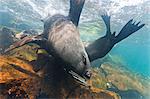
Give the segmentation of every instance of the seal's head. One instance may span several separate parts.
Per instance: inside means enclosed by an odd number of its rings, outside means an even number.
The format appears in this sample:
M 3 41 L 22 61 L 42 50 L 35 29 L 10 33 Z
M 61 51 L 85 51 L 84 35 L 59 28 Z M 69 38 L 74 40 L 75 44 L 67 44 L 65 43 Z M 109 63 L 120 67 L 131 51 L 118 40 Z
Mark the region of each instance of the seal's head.
M 82 76 L 82 77 L 86 79 L 90 79 L 92 74 L 91 71 L 90 66 L 91 68 L 91 65 L 88 57 L 86 52 L 82 53 L 81 52 L 81 57 L 79 58 L 81 58 L 77 65 L 75 66 L 74 70 Z
M 78 81 L 83 84 L 85 84 L 87 79 L 90 79 L 92 74 L 91 70 L 90 66 L 91 68 L 90 64 L 89 59 L 86 53 L 81 53 L 77 54 L 82 56 L 78 57 L 79 58 L 78 62 L 72 62 L 66 67 L 64 68 L 67 69 L 68 69 L 69 73 Z

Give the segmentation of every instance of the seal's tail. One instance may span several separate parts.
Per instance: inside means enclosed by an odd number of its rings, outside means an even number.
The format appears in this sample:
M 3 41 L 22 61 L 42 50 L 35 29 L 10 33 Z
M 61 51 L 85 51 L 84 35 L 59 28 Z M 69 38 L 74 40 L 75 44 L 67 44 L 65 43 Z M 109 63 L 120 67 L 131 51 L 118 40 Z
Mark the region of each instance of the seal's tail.
M 81 11 L 82 13 L 82 9 L 84 5 L 85 0 L 70 0 L 70 6 L 69 17 L 70 19 L 73 23 L 73 25 L 74 23 L 77 27 L 79 22 Z

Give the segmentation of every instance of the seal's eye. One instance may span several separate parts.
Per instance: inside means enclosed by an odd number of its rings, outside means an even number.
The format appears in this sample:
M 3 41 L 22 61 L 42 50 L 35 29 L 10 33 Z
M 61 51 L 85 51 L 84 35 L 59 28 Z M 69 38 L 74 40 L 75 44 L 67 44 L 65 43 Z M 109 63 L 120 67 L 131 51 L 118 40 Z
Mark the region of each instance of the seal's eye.
M 83 62 L 85 66 L 87 64 L 86 59 L 86 58 L 83 54 Z

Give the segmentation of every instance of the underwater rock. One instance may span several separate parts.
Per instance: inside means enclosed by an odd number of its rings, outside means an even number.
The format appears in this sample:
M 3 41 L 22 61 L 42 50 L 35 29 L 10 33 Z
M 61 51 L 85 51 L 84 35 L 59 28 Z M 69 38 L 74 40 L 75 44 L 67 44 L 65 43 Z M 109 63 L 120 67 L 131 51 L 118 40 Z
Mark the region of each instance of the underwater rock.
M 25 34 L 30 35 L 34 36 L 32 35 L 37 35 L 38 33 L 38 31 L 31 29 L 30 30 L 26 30 L 22 32 Z
M 139 76 L 137 76 L 126 68 L 120 64 L 114 64 L 116 63 L 108 60 L 99 67 L 92 68 L 93 75 L 89 81 L 88 82 L 88 86 L 84 86 L 80 84 L 64 71 L 61 65 L 59 64 L 56 65 L 51 56 L 49 56 L 45 50 L 41 49 L 35 44 L 28 44 L 21 47 L 17 48 L 13 50 L 4 58 L 4 56 L 0 57 L 1 60 L 6 59 L 4 60 L 10 60 L 10 64 L 11 63 L 13 63 L 11 61 L 14 57 L 14 59 L 13 62 L 20 67 L 25 69 L 27 68 L 22 67 L 22 64 L 26 64 L 26 62 L 30 63 L 27 67 L 30 69 L 26 69 L 30 71 L 36 75 L 40 76 L 41 78 L 37 77 L 33 77 L 33 79 L 30 75 L 26 74 L 20 74 L 16 72 L 10 65 L 9 69 L 4 69 L 9 72 L 10 74 L 9 74 L 5 72 L 3 72 L 1 77 L 4 78 L 11 78 L 10 80 L 6 79 L 5 81 L 5 79 L 1 82 L 2 86 L 3 87 L 12 84 L 10 83 L 14 81 L 15 81 L 15 83 L 19 82 L 20 80 L 22 84 L 23 82 L 21 78 L 28 80 L 29 84 L 30 85 L 30 80 L 36 82 L 37 78 L 38 79 L 39 85 L 33 86 L 35 85 L 31 85 L 35 89 L 34 96 L 33 94 L 29 95 L 28 93 L 32 93 L 31 92 L 27 92 L 21 89 L 18 89 L 21 87 L 19 86 L 15 87 L 16 88 L 15 91 L 11 92 L 14 94 L 18 92 L 16 90 L 21 90 L 19 91 L 25 93 L 21 95 L 27 94 L 25 96 L 40 98 L 40 97 L 45 98 L 54 97 L 59 96 L 56 98 L 67 98 L 65 97 L 72 98 L 85 98 L 89 97 L 98 98 L 102 97 L 102 99 L 104 98 L 109 99 L 108 97 L 119 97 L 119 96 L 125 99 L 130 97 L 134 99 L 134 96 L 138 99 L 142 98 L 149 95 L 149 85 L 150 85 L 147 80 Z M 15 59 L 18 60 L 23 61 L 23 63 L 17 63 L 17 61 L 14 61 Z M 15 74 L 11 74 L 11 73 L 17 73 L 18 74 L 20 75 L 17 76 L 12 76 Z M 5 89 L 9 89 L 9 88 L 4 88 L 6 93 L 8 94 L 8 90 Z M 108 87 L 107 83 L 111 83 L 113 84 Z M 40 88 L 36 89 L 36 86 L 40 86 Z M 14 88 L 14 87 L 9 87 L 11 91 L 12 89 L 10 88 Z M 13 72 L 8 71 L 12 69 Z M 19 78 L 12 78 L 14 77 L 21 77 Z M 5 66 L 9 66 L 8 63 L 7 65 L 3 65 Z M 7 61 L 2 62 L 5 63 L 7 63 Z M 10 56 L 13 57 L 13 58 L 10 58 Z M 53 90 L 55 89 L 56 91 Z M 114 95 L 109 95 L 112 94 Z
M 149 96 L 150 83 L 149 83 L 150 81 L 141 76 L 138 76 L 131 71 L 126 68 L 124 67 L 126 66 L 121 66 L 121 64 L 115 64 L 107 62 L 108 63 L 103 64 L 101 67 L 105 72 L 107 74 L 106 77 L 107 81 L 112 84 L 108 89 L 117 93 L 121 96 L 126 98 L 122 98 L 124 99 L 128 99 L 130 97 L 134 99 L 134 94 L 136 98 L 137 99 L 144 99 L 139 97 L 145 97 Z
M 0 29 L 0 53 L 1 53 L 11 45 L 14 41 L 13 37 L 14 39 L 14 32 L 9 29 L 10 28 L 3 27 L 1 31 Z
M 18 64 L 15 60 L 16 59 L 25 62 L 24 64 L 26 64 L 26 62 L 30 63 L 26 67 L 30 68 L 26 70 L 33 72 L 32 73 L 41 77 L 33 77 L 28 74 L 24 74 L 25 76 L 22 74 L 17 73 L 20 75 L 13 77 L 20 77 L 20 78 L 12 78 L 11 72 L 12 73 L 15 73 L 13 68 L 7 64 L 7 65 L 10 69 L 5 70 L 9 72 L 11 73 L 6 77 L 8 73 L 4 72 L 3 73 L 2 78 L 7 78 L 11 78 L 10 80 L 7 79 L 0 84 L 5 90 L 3 94 L 3 95 L 7 95 L 12 98 L 12 94 L 9 96 L 8 91 L 9 93 L 8 89 L 13 90 L 15 91 L 11 91 L 11 92 L 16 95 L 18 89 L 21 94 L 23 92 L 22 97 L 45 98 L 53 97 L 58 98 L 86 98 L 88 97 L 93 98 L 112 99 L 115 97 L 119 98 L 119 96 L 124 99 L 130 98 L 143 99 L 143 97 L 148 96 L 149 92 L 149 86 L 148 81 L 141 77 L 134 74 L 126 68 L 120 64 L 114 64 L 116 63 L 111 61 L 109 62 L 107 61 L 99 67 L 92 68 L 93 75 L 91 79 L 91 80 L 88 81 L 88 86 L 83 85 L 78 82 L 74 80 L 72 76 L 68 75 L 68 73 L 64 71 L 61 65 L 59 64 L 56 65 L 54 61 L 53 63 L 53 58 L 46 53 L 44 49 L 39 49 L 39 46 L 38 46 L 34 44 L 29 44 L 13 50 L 4 58 L 4 56 L 0 57 L 1 61 L 2 59 L 9 60 L 11 64 L 11 62 L 12 58 L 7 58 L 10 57 L 14 57 L 14 58 L 13 62 L 20 67 L 26 69 L 26 68 L 22 67 L 22 64 L 23 63 Z M 5 88 L 4 86 L 12 85 L 12 83 L 14 83 L 13 85 L 18 82 L 23 83 L 25 82 L 21 79 L 25 79 L 24 78 L 28 81 L 28 84 L 24 85 L 25 88 L 23 88 L 19 86 L 15 87 L 17 89 L 14 89 L 14 87 Z M 32 80 L 34 82 L 38 82 L 39 85 L 32 85 L 31 84 Z M 27 86 L 31 85 L 33 89 L 34 89 L 34 91 L 31 89 L 27 87 Z M 28 90 L 32 90 L 32 92 L 29 92 L 25 90 L 22 90 L 28 88 Z M 107 83 L 111 83 L 113 84 L 108 87 Z M 5 63 L 6 61 L 2 62 Z M 9 71 L 11 70 L 14 72 Z M 39 87 L 40 85 L 40 88 L 36 88 Z
M 27 44 L 29 45 L 25 45 L 21 47 L 15 49 L 8 53 L 7 54 L 8 56 L 17 57 L 18 58 L 29 62 L 37 59 L 37 52 L 36 54 L 37 50 L 38 52 L 39 46 L 35 44 Z
M 40 63 L 45 63 L 42 61 L 45 61 L 42 57 L 45 58 L 40 55 L 36 55 L 34 48 L 38 48 L 39 47 L 33 44 L 34 45 L 26 45 L 16 49 L 11 52 L 6 56 L 1 56 L 0 58 L 2 61 L 0 62 L 1 74 L 0 85 L 1 89 L 0 92 L 0 96 L 2 99 L 7 98 L 28 98 L 32 99 L 37 98 L 62 98 L 60 99 L 67 98 L 76 98 L 101 99 L 119 99 L 119 98 L 118 94 L 114 93 L 114 92 L 103 89 L 103 87 L 99 88 L 92 85 L 94 85 L 93 79 L 95 79 L 93 75 L 93 78 L 89 81 L 88 81 L 87 85 L 82 84 L 78 82 L 70 75 L 65 71 L 63 69 L 61 65 L 57 64 L 51 62 L 52 58 L 46 59 L 47 64 L 41 64 L 43 68 L 42 68 L 36 72 L 33 70 L 34 66 L 29 64 L 29 63 L 34 61 L 35 64 L 36 60 Z M 43 54 L 47 53 L 43 51 L 38 51 L 37 53 Z M 31 54 L 31 57 L 26 57 L 25 55 L 27 54 Z M 104 78 L 103 79 L 99 78 L 102 82 Z M 98 72 L 95 72 L 95 76 L 96 74 Z M 96 76 L 97 78 L 101 76 Z M 22 55 L 20 57 L 19 53 L 20 54 Z M 50 56 L 46 56 L 44 57 L 49 57 Z M 37 58 L 40 57 L 41 57 L 41 58 Z
M 39 33 L 35 30 L 29 29 L 31 30 L 25 30 L 15 35 L 16 38 L 19 39 L 23 39 L 24 37 L 37 35 Z
M 95 98 L 110 99 L 115 97 L 119 97 L 119 96 L 125 99 L 128 98 L 125 96 L 132 97 L 135 95 L 137 96 L 137 99 L 141 99 L 138 97 L 148 96 L 148 92 L 149 86 L 148 81 L 144 79 L 141 77 L 135 75 L 130 71 L 120 64 L 116 64 L 111 61 L 109 62 L 107 61 L 99 67 L 92 68 L 93 75 L 89 81 L 88 82 L 88 86 L 84 86 L 73 79 L 73 77 L 69 75 L 63 70 L 62 66 L 58 64 L 56 65 L 53 58 L 47 54 L 47 52 L 39 47 L 38 45 L 34 44 L 28 44 L 21 47 L 15 49 L 10 52 L 9 52 L 7 56 L 1 56 L 0 59 L 4 61 L 0 61 L 0 66 L 3 66 L 1 70 L 5 72 L 1 72 L 1 77 L 0 86 L 5 89 L 2 90 L 3 94 L 3 96 L 11 97 L 15 95 L 20 92 L 22 96 L 20 97 L 47 98 L 51 97 L 64 98 L 88 98 L 86 97 Z M 26 70 L 31 71 L 31 73 L 27 74 L 28 72 L 22 73 L 22 71 L 14 70 L 16 69 L 11 66 L 7 64 L 10 63 L 14 63 L 18 66 Z M 17 85 L 24 83 L 24 79 L 27 80 L 28 84 L 24 85 L 25 88 L 19 87 L 21 86 L 16 86 L 17 83 L 21 83 Z M 13 87 L 5 88 L 5 86 L 9 86 L 7 85 L 14 85 Z M 34 77 L 28 74 L 37 75 L 41 77 Z M 34 91 L 31 89 L 27 87 L 27 86 L 31 85 L 34 90 Z M 112 86 L 111 84 L 109 88 L 107 84 L 108 83 L 112 83 Z M 34 84 L 36 82 L 38 82 L 38 85 Z M 27 92 L 30 90 L 32 90 L 32 92 Z M 12 94 L 7 93 L 10 91 Z M 37 86 L 41 86 L 38 89 Z M 27 90 L 23 90 L 27 88 L 28 89 L 28 90 Z M 30 83 L 34 82 L 33 84 Z
M 22 32 L 17 34 L 14 36 L 18 39 L 23 39 L 23 38 L 28 36 L 29 35 L 22 33 L 24 32 Z
M 148 99 L 146 98 L 142 95 L 142 94 L 135 90 L 128 90 L 124 91 L 115 89 L 108 89 L 108 90 L 118 93 L 120 95 L 121 99 Z

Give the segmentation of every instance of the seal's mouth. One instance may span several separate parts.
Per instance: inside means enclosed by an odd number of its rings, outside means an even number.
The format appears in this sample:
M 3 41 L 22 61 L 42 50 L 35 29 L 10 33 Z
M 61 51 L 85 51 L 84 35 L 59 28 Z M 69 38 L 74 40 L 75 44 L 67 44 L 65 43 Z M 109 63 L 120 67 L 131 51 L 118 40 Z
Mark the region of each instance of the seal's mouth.
M 79 83 L 83 85 L 87 85 L 86 79 L 82 77 L 77 73 L 70 69 L 71 70 L 66 70 L 65 68 L 63 69 L 69 73 L 67 74 L 69 74 Z
M 83 84 L 87 84 L 86 81 L 86 79 L 82 77 L 75 72 L 71 70 L 70 69 L 69 74 L 71 74 L 73 78 L 74 78 L 78 81 Z

